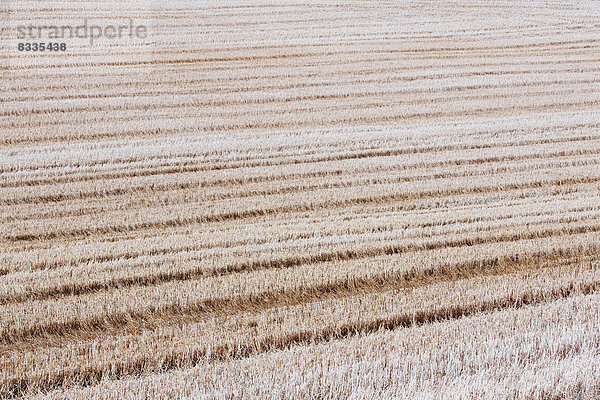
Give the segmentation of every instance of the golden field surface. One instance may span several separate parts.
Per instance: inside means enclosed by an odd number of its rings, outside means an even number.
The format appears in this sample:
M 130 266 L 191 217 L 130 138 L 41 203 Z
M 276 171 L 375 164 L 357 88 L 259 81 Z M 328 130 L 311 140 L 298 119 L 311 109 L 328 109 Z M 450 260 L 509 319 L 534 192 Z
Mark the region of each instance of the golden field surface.
M 589 1 L 171 1 L 79 1 L 10 1 L 1 3 L 0 106 L 0 398 L 80 399 L 600 399 L 600 3 Z M 68 39 L 66 52 L 17 51 L 16 26 L 82 23 L 86 19 L 99 25 L 132 20 L 147 27 L 147 39 Z

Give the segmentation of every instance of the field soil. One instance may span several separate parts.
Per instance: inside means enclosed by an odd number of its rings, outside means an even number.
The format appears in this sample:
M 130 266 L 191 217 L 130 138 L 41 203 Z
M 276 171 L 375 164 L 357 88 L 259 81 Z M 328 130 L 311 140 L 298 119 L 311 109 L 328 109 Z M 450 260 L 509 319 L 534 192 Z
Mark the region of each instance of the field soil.
M 592 1 L 227 1 L 10 1 L 0 4 L 0 398 L 72 399 L 600 399 L 600 4 Z M 146 29 L 146 37 L 82 39 L 17 38 L 19 26 L 79 25 L 84 22 L 102 26 L 131 22 Z M 19 43 L 66 42 L 65 51 L 19 51 Z

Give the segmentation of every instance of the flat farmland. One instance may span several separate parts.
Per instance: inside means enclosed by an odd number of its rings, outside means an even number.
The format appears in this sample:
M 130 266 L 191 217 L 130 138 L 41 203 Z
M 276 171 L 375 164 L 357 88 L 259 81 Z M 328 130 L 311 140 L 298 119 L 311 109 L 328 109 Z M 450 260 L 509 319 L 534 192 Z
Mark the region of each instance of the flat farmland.
M 7 1 L 0 6 L 0 384 L 0 399 L 57 399 L 598 399 L 600 392 L 600 3 L 588 1 L 293 1 L 231 0 L 223 1 L 71 1 Z M 65 51 L 19 51 L 20 43 L 46 42 L 51 25 L 112 25 L 125 22 L 144 27 L 145 37 L 52 38 L 67 45 Z M 35 37 L 18 38 L 18 28 L 30 26 Z

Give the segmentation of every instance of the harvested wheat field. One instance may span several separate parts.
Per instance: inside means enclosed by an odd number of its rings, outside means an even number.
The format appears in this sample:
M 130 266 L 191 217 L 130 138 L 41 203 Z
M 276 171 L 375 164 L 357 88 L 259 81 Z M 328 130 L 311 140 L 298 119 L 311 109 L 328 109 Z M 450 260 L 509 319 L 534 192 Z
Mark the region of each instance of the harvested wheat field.
M 600 399 L 600 3 L 589 1 L 170 1 L 80 1 L 12 1 L 2 3 L 0 131 L 0 399 Z M 66 50 L 25 50 L 20 43 L 47 42 L 49 25 L 82 24 L 105 26 L 129 21 L 144 28 L 144 37 L 109 37 L 53 39 L 66 45 Z M 22 39 L 18 28 L 34 25 Z

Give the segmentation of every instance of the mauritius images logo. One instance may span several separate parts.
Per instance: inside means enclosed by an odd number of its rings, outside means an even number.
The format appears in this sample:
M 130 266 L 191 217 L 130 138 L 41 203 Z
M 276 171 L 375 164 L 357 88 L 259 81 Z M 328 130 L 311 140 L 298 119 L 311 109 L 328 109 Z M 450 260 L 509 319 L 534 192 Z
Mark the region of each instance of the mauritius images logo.
M 82 24 L 72 25 L 65 24 L 57 25 L 21 25 L 16 27 L 18 40 L 48 40 L 79 39 L 88 39 L 91 46 L 96 41 L 104 39 L 111 41 L 122 39 L 141 40 L 145 40 L 148 36 L 148 30 L 146 25 L 136 23 L 130 18 L 127 23 L 100 25 L 98 24 L 91 24 L 86 17 Z

